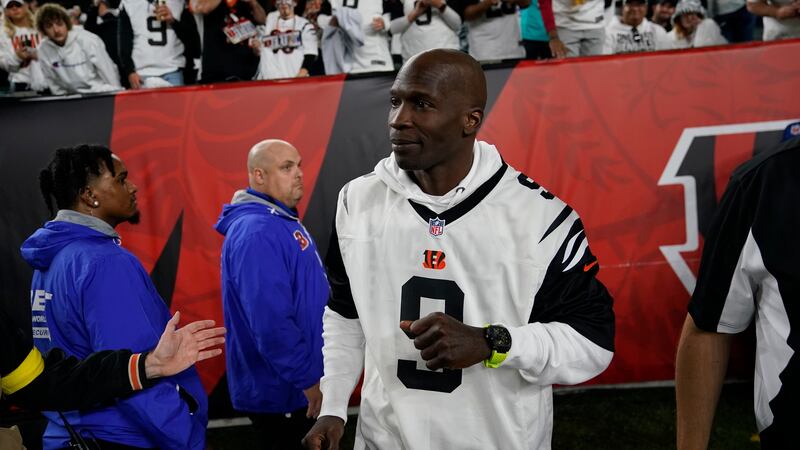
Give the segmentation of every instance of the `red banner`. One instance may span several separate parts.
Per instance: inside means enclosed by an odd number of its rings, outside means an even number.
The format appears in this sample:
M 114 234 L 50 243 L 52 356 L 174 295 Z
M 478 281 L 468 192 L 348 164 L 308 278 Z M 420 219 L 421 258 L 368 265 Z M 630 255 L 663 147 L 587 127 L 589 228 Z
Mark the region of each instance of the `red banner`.
M 785 124 L 800 117 L 800 57 L 800 40 L 704 50 L 538 63 L 524 62 L 517 66 L 501 86 L 479 137 L 497 146 L 507 161 L 572 205 L 582 215 L 592 247 L 601 264 L 600 278 L 614 295 L 617 320 L 616 355 L 611 367 L 594 382 L 615 383 L 672 379 L 675 349 L 697 267 L 705 228 L 733 168 L 755 153 L 776 143 Z M 389 151 L 384 125 L 366 127 L 343 138 L 336 130 L 357 129 L 360 123 L 383 122 L 389 109 L 385 78 L 348 79 L 332 77 L 298 81 L 254 83 L 121 94 L 116 99 L 111 148 L 123 157 L 140 189 L 143 223 L 120 229 L 124 242 L 152 272 L 176 235 L 179 249 L 171 307 L 184 313 L 187 321 L 205 317 L 222 318 L 219 284 L 219 255 L 222 239 L 212 228 L 223 203 L 246 184 L 245 154 L 254 143 L 266 138 L 283 138 L 295 144 L 304 158 L 306 197 L 300 208 L 304 214 L 313 196 L 326 209 L 308 225 L 321 241 L 331 221 L 335 190 L 319 180 L 335 180 L 334 187 L 344 184 L 342 161 L 356 161 L 366 172 Z M 224 371 L 224 360 L 218 359 L 200 366 L 206 386 L 212 389 Z M 367 94 L 353 98 L 360 87 Z

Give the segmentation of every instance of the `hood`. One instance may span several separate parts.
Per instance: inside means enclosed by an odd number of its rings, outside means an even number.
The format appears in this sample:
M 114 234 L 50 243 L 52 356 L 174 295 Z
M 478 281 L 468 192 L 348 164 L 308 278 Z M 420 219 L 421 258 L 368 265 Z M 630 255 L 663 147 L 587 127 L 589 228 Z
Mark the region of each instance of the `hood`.
M 234 194 L 230 204 L 225 204 L 217 222 L 214 227 L 220 234 L 226 235 L 232 223 L 240 217 L 250 214 L 262 214 L 266 213 L 275 215 L 289 220 L 298 221 L 297 211 L 288 207 L 279 201 L 272 198 L 264 194 L 249 188 L 245 190 L 238 190 Z
M 39 270 L 45 270 L 49 268 L 53 260 L 64 247 L 77 240 L 113 241 L 120 245 L 119 237 L 108 224 L 103 223 L 113 234 L 101 231 L 102 227 L 92 222 L 101 220 L 72 211 L 68 212 L 60 211 L 55 219 L 47 223 L 39 229 L 22 244 L 21 249 L 22 258 L 33 268 Z
M 393 153 L 379 162 L 375 168 L 375 173 L 390 189 L 407 198 L 425 206 L 438 214 L 456 205 L 465 199 L 496 173 L 503 163 L 500 155 L 496 147 L 482 141 L 476 141 L 473 148 L 473 162 L 469 173 L 451 191 L 441 196 L 434 196 L 424 193 L 421 189 L 412 179 L 408 172 L 398 167 Z
M 705 8 L 702 5 L 699 0 L 682 0 L 678 2 L 678 3 L 671 19 L 672 25 L 675 25 L 676 20 L 682 15 L 690 13 L 695 13 L 699 15 L 701 19 L 706 17 L 707 15 Z

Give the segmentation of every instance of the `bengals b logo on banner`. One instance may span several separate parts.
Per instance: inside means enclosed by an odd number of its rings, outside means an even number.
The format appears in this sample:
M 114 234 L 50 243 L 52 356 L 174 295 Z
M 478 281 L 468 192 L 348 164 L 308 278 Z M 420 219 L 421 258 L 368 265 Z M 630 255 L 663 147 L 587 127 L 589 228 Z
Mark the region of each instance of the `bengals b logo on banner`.
M 445 253 L 441 251 L 435 250 L 425 250 L 423 253 L 424 257 L 422 266 L 427 269 L 441 270 L 446 267 L 445 257 Z
M 685 229 L 686 243 L 660 245 L 661 252 L 690 295 L 694 290 L 697 277 L 697 267 L 690 267 L 686 254 L 701 251 L 701 243 L 710 227 L 720 199 L 731 174 L 737 166 L 764 151 L 769 150 L 780 143 L 786 127 L 792 123 L 792 119 L 775 121 L 732 124 L 684 129 L 658 182 L 661 186 L 682 185 L 684 191 Z

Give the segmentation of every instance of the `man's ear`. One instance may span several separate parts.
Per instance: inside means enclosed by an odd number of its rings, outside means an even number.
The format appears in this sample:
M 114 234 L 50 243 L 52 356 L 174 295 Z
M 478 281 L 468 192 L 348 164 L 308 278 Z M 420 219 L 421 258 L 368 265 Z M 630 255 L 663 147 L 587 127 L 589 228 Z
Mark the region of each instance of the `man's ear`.
M 483 117 L 484 113 L 482 109 L 478 108 L 472 108 L 465 117 L 464 126 L 464 135 L 467 136 L 475 134 L 479 129 L 482 124 Z
M 89 207 L 90 208 L 94 208 L 99 206 L 95 204 L 97 200 L 91 187 L 90 186 L 86 186 L 79 191 L 79 203 Z

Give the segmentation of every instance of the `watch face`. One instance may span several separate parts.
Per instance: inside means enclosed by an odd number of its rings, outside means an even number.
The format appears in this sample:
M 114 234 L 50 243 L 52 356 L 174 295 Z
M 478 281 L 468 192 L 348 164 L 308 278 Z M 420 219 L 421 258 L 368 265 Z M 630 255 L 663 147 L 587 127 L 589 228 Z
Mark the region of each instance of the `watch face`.
M 511 336 L 508 330 L 505 327 L 492 325 L 486 328 L 486 337 L 491 349 L 500 353 L 507 353 L 511 347 Z

